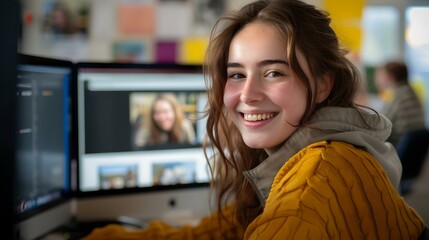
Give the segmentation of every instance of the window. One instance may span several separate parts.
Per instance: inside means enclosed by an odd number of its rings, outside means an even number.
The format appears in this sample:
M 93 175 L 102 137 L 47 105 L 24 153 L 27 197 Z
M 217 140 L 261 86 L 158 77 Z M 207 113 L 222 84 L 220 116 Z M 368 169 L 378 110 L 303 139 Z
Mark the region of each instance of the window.
M 429 22 L 429 7 L 413 6 L 405 8 L 405 60 L 409 67 L 409 72 L 410 80 L 424 103 L 426 111 L 426 125 L 429 126 L 429 99 L 428 95 L 429 91 L 429 30 L 427 26 Z
M 364 32 L 363 34 L 361 55 L 363 64 L 372 66 L 381 64 L 387 60 L 400 58 L 400 55 L 399 11 L 394 7 L 386 6 L 369 6 L 364 9 L 362 25 Z

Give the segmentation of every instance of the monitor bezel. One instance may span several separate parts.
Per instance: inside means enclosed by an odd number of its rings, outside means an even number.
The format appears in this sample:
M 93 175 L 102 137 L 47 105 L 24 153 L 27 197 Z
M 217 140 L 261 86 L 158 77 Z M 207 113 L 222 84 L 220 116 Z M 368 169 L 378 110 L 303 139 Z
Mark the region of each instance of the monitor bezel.
M 74 129 L 79 129 L 78 112 L 78 76 L 79 72 L 85 69 L 93 69 L 110 71 L 113 69 L 125 69 L 129 71 L 155 73 L 181 72 L 186 73 L 202 73 L 203 65 L 195 64 L 165 63 L 138 63 L 116 62 L 78 62 L 75 64 L 74 79 L 72 89 L 72 107 L 73 115 L 72 123 Z M 99 198 L 113 196 L 132 195 L 136 195 L 144 193 L 153 193 L 184 189 L 195 189 L 202 188 L 206 189 L 210 186 L 210 182 L 183 184 L 158 186 L 126 188 L 120 189 L 101 189 L 93 191 L 80 191 L 79 167 L 80 159 L 78 145 L 78 131 L 76 131 L 74 142 L 76 145 L 76 154 L 75 161 L 73 163 L 73 168 L 75 179 L 72 180 L 73 196 L 78 199 L 93 198 Z

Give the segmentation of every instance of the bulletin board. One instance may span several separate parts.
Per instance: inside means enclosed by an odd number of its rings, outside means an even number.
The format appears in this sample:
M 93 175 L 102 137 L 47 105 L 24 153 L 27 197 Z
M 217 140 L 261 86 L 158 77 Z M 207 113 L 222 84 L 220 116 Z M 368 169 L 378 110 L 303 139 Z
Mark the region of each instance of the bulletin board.
M 225 10 L 225 0 L 78 0 L 74 1 L 60 0 L 25 0 L 24 5 L 24 35 L 23 48 L 24 52 L 53 57 L 66 58 L 78 61 L 102 61 L 200 64 L 203 60 L 211 29 L 217 19 Z

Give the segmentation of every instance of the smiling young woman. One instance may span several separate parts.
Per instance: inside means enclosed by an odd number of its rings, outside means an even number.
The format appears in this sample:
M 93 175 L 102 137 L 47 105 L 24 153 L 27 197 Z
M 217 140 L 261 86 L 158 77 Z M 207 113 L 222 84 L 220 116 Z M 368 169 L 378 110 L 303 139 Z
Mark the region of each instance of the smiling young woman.
M 346 51 L 341 48 L 336 35 L 330 26 L 330 20 L 327 13 L 298 0 L 262 0 L 248 4 L 237 12 L 221 18 L 214 28 L 206 55 L 205 69 L 208 89 L 208 107 L 207 132 L 210 145 L 205 146 L 214 149 L 213 182 L 218 204 L 217 212 L 205 218 L 196 226 L 173 228 L 161 222 L 153 222 L 148 228 L 135 231 L 127 231 L 116 225 L 94 231 L 87 239 L 306 239 L 417 239 L 424 229 L 423 222 L 414 209 L 407 205 L 397 190 L 401 174 L 401 165 L 395 150 L 391 144 L 386 142 L 391 130 L 391 123 L 382 115 L 363 110 L 353 103 L 361 78 L 357 68 L 345 57 Z

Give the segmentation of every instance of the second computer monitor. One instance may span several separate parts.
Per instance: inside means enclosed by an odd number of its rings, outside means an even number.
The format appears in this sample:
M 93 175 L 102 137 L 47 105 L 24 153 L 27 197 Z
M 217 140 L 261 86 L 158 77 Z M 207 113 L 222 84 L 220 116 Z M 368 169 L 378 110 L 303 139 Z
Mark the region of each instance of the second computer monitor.
M 195 66 L 171 64 L 167 65 L 112 63 L 78 63 L 77 68 L 77 88 L 78 160 L 76 165 L 77 177 L 77 191 L 79 197 L 122 196 L 133 193 L 153 193 L 159 190 L 166 190 L 161 195 L 179 189 L 183 192 L 195 188 L 207 188 L 210 177 L 209 170 L 202 146 L 205 135 L 205 115 L 207 99 L 204 79 L 200 66 Z M 82 204 L 79 210 L 86 208 Z M 98 198 L 98 203 L 103 200 Z

